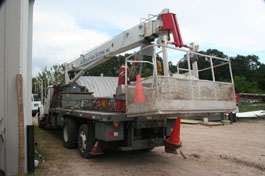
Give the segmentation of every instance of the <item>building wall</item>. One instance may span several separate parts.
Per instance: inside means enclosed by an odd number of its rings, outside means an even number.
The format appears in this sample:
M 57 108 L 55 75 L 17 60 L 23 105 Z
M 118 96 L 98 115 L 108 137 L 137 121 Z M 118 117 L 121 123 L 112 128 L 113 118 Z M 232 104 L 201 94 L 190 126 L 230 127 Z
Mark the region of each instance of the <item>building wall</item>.
M 5 94 L 4 87 L 5 73 L 5 69 L 4 64 L 5 66 L 4 58 L 4 54 L 5 48 L 3 47 L 5 36 L 5 27 L 4 29 L 2 25 L 0 25 L 0 122 L 1 120 L 0 129 L 0 135 L 4 133 L 4 127 L 5 129 L 4 122 L 4 118 L 5 114 L 4 109 L 5 111 L 4 105 L 5 101 L 4 100 L 4 92 Z M 5 147 L 3 142 L 0 137 L 0 169 L 3 169 L 5 166 L 4 161 L 5 163 Z M 5 20 L 5 9 L 0 7 L 0 24 L 4 24 L 3 23 Z
M 6 175 L 12 175 L 17 174 L 18 170 L 18 115 L 16 83 L 16 74 L 22 74 L 23 78 L 23 91 L 25 135 L 25 169 L 26 167 L 27 160 L 26 153 L 26 125 L 32 124 L 31 115 L 31 80 L 32 34 L 32 9 L 34 1 L 32 0 L 6 0 L 0 8 L 0 82 L 0 118 L 3 118 L 3 124 L 1 128 L 5 129 L 4 138 L 4 142 L 0 141 L 0 168 L 6 172 Z

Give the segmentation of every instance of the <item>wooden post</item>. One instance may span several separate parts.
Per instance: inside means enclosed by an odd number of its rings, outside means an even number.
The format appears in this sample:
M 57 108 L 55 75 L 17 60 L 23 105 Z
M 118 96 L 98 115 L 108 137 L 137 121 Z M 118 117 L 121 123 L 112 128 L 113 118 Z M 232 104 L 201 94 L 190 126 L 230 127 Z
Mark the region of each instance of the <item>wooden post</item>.
M 24 150 L 24 119 L 23 94 L 23 83 L 22 76 L 21 74 L 17 74 L 16 78 L 17 86 L 17 93 L 18 111 L 18 127 L 19 139 L 18 137 L 19 142 L 19 146 L 18 153 L 19 151 L 18 168 L 18 174 L 19 176 L 23 176 L 24 174 L 25 159 Z

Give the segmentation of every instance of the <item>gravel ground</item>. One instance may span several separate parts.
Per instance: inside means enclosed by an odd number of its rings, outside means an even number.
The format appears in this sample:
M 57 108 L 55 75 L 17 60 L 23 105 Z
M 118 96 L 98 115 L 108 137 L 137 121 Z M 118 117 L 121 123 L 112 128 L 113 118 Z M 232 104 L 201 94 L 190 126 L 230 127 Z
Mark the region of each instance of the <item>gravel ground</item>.
M 165 153 L 163 147 L 156 148 L 151 151 L 121 152 L 117 152 L 99 156 L 91 160 L 86 160 L 81 157 L 76 149 L 71 150 L 63 148 L 62 141 L 61 131 L 55 130 L 42 130 L 37 127 L 35 129 L 35 140 L 46 153 L 45 160 L 36 170 L 36 174 L 43 175 L 81 175 L 106 176 L 131 175 L 139 176 L 143 175 L 147 176 L 152 175 L 162 176 L 173 175 L 201 175 L 205 176 L 220 175 L 265 175 L 265 120 L 256 121 L 242 122 L 236 123 L 232 125 L 219 126 L 211 127 L 199 125 L 186 125 L 182 124 L 181 129 L 181 137 L 183 144 L 182 150 L 187 159 L 184 159 L 181 155 L 177 155 Z M 34 117 L 34 122 L 36 125 L 36 120 Z

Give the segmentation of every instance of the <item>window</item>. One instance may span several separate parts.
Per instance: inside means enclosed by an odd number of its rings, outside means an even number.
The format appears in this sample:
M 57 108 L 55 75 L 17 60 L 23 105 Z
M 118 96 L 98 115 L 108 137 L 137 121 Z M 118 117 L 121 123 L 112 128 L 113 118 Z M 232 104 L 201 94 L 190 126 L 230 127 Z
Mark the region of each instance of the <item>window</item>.
M 40 101 L 40 99 L 38 95 L 33 95 L 34 101 Z

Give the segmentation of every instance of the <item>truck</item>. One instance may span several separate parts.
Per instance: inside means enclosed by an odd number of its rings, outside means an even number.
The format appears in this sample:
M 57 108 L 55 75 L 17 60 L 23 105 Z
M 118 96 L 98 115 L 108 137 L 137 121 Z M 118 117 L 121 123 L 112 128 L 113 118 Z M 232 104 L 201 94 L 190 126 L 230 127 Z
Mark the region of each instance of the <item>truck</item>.
M 64 63 L 65 85 L 53 85 L 48 87 L 44 107 L 38 118 L 40 129 L 49 126 L 62 128 L 63 145 L 67 148 L 78 148 L 81 156 L 86 159 L 110 150 L 128 151 L 135 150 L 151 150 L 156 147 L 165 146 L 165 152 L 174 153 L 182 144 L 180 137 L 180 117 L 205 116 L 217 113 L 230 112 L 236 109 L 235 92 L 230 59 L 198 53 L 198 46 L 193 43 L 186 46 L 183 42 L 176 16 L 167 9 L 163 9 L 158 15 L 149 15 L 147 19 L 141 20 L 140 23 L 102 44 L 75 58 L 70 62 Z M 90 76 L 82 76 L 89 70 L 119 54 L 133 50 L 134 52 L 126 57 L 124 63 L 120 67 L 118 77 Z M 225 81 L 220 81 L 216 70 L 225 66 L 228 77 Z M 172 71 L 169 59 L 178 57 L 177 70 Z M 205 73 L 209 74 L 205 78 Z
M 42 106 L 41 101 L 38 95 L 39 94 L 32 93 L 31 99 L 32 103 L 32 114 L 33 118 L 38 112 L 39 114 L 39 110 L 41 106 Z

